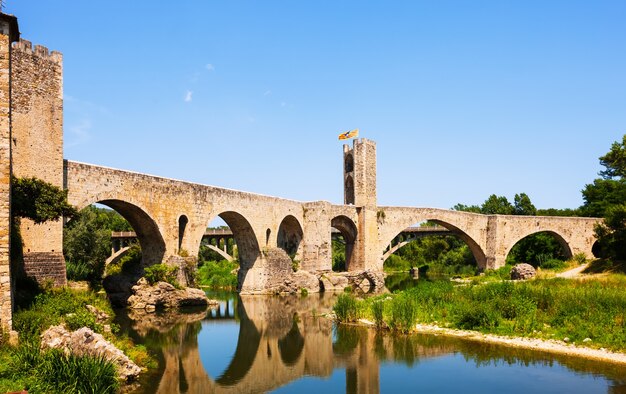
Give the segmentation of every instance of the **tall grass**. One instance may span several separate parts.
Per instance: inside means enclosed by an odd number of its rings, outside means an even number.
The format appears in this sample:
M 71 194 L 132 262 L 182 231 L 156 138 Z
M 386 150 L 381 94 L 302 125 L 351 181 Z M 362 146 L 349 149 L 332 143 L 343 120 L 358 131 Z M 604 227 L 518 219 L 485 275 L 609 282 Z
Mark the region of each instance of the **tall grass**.
M 334 311 L 339 322 L 353 322 L 357 320 L 358 316 L 357 301 L 355 297 L 351 294 L 343 293 L 339 295 L 339 296 L 333 308 L 333 312 Z
M 6 368 L 0 369 L 0 391 L 19 389 L 26 389 L 31 393 L 117 393 L 119 386 L 115 364 L 98 357 L 67 355 L 59 350 L 53 350 L 42 352 L 37 344 L 30 342 L 12 350 L 11 354 L 6 363 Z M 16 382 L 12 384 L 8 382 Z
M 580 343 L 587 338 L 586 346 L 604 347 L 622 351 L 626 349 L 626 277 L 616 275 L 600 280 L 577 281 L 564 279 L 536 280 L 521 283 L 501 282 L 455 286 L 449 282 L 421 282 L 415 287 L 383 298 L 377 297 L 359 301 L 343 296 L 334 307 L 340 321 L 351 321 L 353 314 L 374 319 L 378 326 L 387 326 L 401 332 L 411 331 L 416 323 L 432 323 L 455 328 L 475 330 L 503 335 L 528 336 L 550 339 L 562 339 L 566 337 L 575 342 Z

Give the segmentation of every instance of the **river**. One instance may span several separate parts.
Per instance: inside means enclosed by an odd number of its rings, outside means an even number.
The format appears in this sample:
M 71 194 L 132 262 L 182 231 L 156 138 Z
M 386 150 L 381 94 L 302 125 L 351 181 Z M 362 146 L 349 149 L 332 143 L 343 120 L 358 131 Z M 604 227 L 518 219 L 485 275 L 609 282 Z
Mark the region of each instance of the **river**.
M 141 315 L 131 312 L 119 314 L 118 321 L 123 331 L 157 355 L 159 367 L 143 375 L 133 393 L 344 393 L 432 392 L 445 393 L 483 393 L 487 392 L 526 393 L 626 393 L 626 367 L 594 361 L 432 335 L 394 335 L 366 327 L 337 325 L 322 316 L 332 308 L 335 297 L 316 294 L 289 297 L 239 296 L 227 293 L 210 295 L 221 300 L 219 308 L 207 311 L 194 309 L 184 311 Z

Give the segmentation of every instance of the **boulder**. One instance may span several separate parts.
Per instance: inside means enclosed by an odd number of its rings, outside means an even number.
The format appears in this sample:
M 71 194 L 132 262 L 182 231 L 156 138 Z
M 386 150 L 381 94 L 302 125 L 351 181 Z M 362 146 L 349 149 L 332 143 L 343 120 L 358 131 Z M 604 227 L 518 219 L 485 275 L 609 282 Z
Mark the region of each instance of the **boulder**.
M 186 306 L 198 306 L 217 305 L 218 301 L 209 300 L 203 290 L 192 288 L 177 289 L 172 285 L 165 282 L 159 282 L 151 286 L 145 278 L 141 278 L 132 289 L 133 294 L 129 297 L 127 302 L 129 307 L 133 309 L 144 309 L 148 312 L 154 312 L 157 307 L 168 308 L 176 308 Z
M 536 276 L 536 270 L 532 265 L 524 263 L 515 265 L 511 270 L 510 275 L 511 280 L 523 280 L 530 279 Z
M 57 326 L 52 326 L 41 335 L 41 346 L 42 350 L 49 349 L 60 349 L 67 354 L 73 354 L 79 356 L 86 356 L 101 357 L 115 364 L 119 377 L 127 381 L 136 378 L 141 371 L 140 367 L 133 363 L 124 353 L 109 342 L 101 335 L 93 332 L 90 328 L 84 327 L 70 333 L 62 324 Z

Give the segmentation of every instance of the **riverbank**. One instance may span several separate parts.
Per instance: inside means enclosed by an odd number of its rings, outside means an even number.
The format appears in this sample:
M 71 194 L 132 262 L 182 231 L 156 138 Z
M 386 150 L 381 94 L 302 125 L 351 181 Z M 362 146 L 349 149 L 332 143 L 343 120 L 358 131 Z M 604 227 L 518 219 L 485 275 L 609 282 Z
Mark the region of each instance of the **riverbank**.
M 428 334 L 437 336 L 439 335 L 464 339 L 470 341 L 488 343 L 549 353 L 586 358 L 587 359 L 618 364 L 626 366 L 626 353 L 614 352 L 603 348 L 597 349 L 587 347 L 583 347 L 557 340 L 546 340 L 534 338 L 500 336 L 492 334 L 487 334 L 476 331 L 454 329 L 446 328 L 431 324 L 416 324 L 413 332 L 417 334 Z M 356 324 L 367 326 L 371 328 L 375 326 L 374 322 L 364 319 L 360 319 Z
M 333 310 L 339 322 L 367 322 L 380 328 L 385 328 L 405 334 L 415 332 L 461 337 L 472 340 L 578 356 L 617 363 L 626 364 L 626 295 L 623 291 L 626 279 L 622 274 L 590 280 L 554 279 L 539 279 L 519 283 L 507 282 L 481 284 L 467 283 L 462 286 L 445 281 L 420 283 L 416 287 L 389 295 L 376 296 L 361 300 L 349 294 L 340 295 Z

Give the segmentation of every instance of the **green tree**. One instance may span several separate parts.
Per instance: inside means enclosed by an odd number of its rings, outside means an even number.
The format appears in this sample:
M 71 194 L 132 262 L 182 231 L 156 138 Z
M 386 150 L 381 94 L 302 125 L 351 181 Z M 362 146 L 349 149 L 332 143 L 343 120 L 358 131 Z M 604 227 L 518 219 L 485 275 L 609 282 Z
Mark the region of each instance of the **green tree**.
M 514 214 L 515 210 L 514 206 L 510 204 L 507 198 L 503 196 L 499 196 L 492 194 L 483 204 L 481 207 L 481 213 L 486 214 L 493 214 L 510 215 Z
M 537 209 L 532 203 L 528 195 L 524 193 L 514 195 L 514 207 L 513 214 L 518 215 L 524 215 L 533 216 L 537 214 Z
M 70 217 L 77 215 L 76 209 L 67 202 L 67 192 L 58 187 L 37 178 L 25 178 L 11 177 L 11 204 L 12 214 L 14 217 L 27 218 L 32 220 L 37 224 L 52 220 L 58 220 L 61 216 Z
M 89 206 L 84 209 L 72 220 L 66 224 L 64 231 L 63 250 L 68 267 L 68 274 L 76 273 L 75 277 L 69 276 L 74 280 L 88 280 L 92 282 L 97 282 L 102 278 L 105 262 L 111 252 L 111 231 L 129 231 L 133 229 L 125 219 L 113 210 Z
M 598 173 L 603 178 L 594 180 L 593 184 L 586 185 L 583 191 L 584 204 L 580 210 L 585 214 L 591 216 L 604 217 L 604 222 L 596 227 L 596 234 L 603 254 L 619 260 L 626 259 L 626 135 L 624 135 L 621 143 L 617 142 L 613 143 L 609 152 L 605 155 L 599 158 L 600 163 L 606 168 Z

